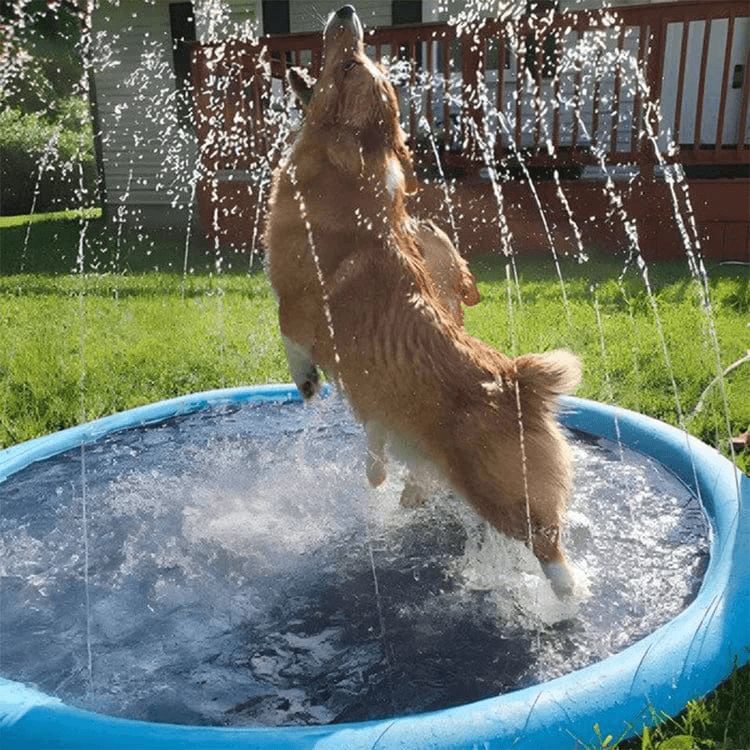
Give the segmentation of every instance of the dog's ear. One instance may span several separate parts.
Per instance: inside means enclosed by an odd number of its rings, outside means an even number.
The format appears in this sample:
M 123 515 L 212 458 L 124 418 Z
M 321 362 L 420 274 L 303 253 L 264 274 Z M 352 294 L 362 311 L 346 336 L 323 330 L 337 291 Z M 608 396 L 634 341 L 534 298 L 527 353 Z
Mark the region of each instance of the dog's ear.
M 361 174 L 363 169 L 363 156 L 359 141 L 351 131 L 341 128 L 329 133 L 326 149 L 327 156 L 333 165 L 346 174 L 355 176 Z
M 307 108 L 313 96 L 315 81 L 302 69 L 293 67 L 288 70 L 287 75 L 288 81 L 293 92 L 303 109 Z

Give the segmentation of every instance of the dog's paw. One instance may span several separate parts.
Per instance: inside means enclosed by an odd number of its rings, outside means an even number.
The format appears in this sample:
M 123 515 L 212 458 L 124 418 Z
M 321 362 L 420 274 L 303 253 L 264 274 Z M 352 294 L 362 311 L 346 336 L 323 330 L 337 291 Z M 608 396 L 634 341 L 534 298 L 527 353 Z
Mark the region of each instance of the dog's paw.
M 320 381 L 320 376 L 317 368 L 313 366 L 308 371 L 305 378 L 299 383 L 297 385 L 303 399 L 308 400 L 316 396 L 319 391 L 321 386 Z
M 314 397 L 319 391 L 321 386 L 319 371 L 309 349 L 290 338 L 282 334 L 283 340 L 292 377 L 303 399 L 308 400 Z
M 378 458 L 369 453 L 368 452 L 366 464 L 366 473 L 369 484 L 373 487 L 377 487 L 385 481 L 387 475 L 384 462 Z
M 543 570 L 550 583 L 551 587 L 558 598 L 562 599 L 573 595 L 576 589 L 576 582 L 572 569 L 564 562 L 557 561 L 555 562 L 546 562 L 542 563 Z

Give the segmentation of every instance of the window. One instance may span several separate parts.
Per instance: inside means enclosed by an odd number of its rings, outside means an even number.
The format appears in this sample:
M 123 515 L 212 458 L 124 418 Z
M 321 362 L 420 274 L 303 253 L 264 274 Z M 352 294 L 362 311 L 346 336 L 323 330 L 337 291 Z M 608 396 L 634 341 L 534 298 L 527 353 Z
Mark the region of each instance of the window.
M 422 23 L 422 0 L 392 0 L 391 7 L 392 25 L 396 26 L 401 25 L 410 25 Z M 418 44 L 415 49 L 416 61 L 417 67 L 421 67 L 422 61 L 422 45 Z M 398 51 L 398 59 L 408 59 L 409 53 L 408 47 L 401 47 Z
M 422 23 L 422 0 L 392 0 L 392 23 L 394 26 L 401 25 L 410 25 Z
M 262 0 L 263 31 L 264 35 L 279 34 L 286 34 L 290 33 L 290 9 L 289 0 Z

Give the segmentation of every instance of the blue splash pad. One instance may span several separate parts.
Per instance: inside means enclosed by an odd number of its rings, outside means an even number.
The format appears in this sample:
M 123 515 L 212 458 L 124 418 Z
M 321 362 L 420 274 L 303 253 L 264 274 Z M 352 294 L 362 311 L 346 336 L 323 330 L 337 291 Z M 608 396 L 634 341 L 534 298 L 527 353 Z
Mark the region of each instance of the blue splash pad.
M 594 723 L 607 733 L 638 732 L 643 723 L 650 723 L 650 707 L 675 715 L 689 700 L 710 691 L 729 674 L 735 663 L 748 661 L 749 580 L 748 557 L 742 554 L 750 540 L 748 513 L 750 481 L 712 449 L 671 427 L 636 414 L 577 399 L 565 399 L 563 421 L 568 427 L 611 439 L 619 437 L 626 446 L 656 458 L 700 496 L 713 530 L 710 564 L 697 598 L 684 612 L 658 630 L 617 655 L 579 671 L 527 689 L 453 708 L 425 714 L 363 723 L 296 728 L 234 729 L 167 725 L 112 718 L 76 709 L 17 682 L 0 681 L 0 736 L 4 748 L 124 748 L 243 747 L 248 746 L 296 748 L 435 747 L 469 747 L 486 742 L 488 747 L 575 747 L 576 741 L 595 742 Z M 217 405 L 256 402 L 280 403 L 299 400 L 292 386 L 267 386 L 198 394 L 141 408 L 20 445 L 0 453 L 0 481 L 30 464 L 123 429 L 155 423 Z

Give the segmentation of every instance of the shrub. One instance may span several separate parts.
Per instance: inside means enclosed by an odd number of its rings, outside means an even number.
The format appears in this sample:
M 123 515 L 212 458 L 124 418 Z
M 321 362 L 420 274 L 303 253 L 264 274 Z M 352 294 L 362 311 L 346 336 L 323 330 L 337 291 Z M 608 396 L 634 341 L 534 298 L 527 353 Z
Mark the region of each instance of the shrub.
M 93 153 L 93 140 L 85 101 L 75 96 L 60 102 L 53 119 L 39 113 L 24 113 L 20 108 L 9 107 L 0 111 L 0 215 L 7 216 L 42 212 L 90 206 L 96 202 L 96 170 Z

